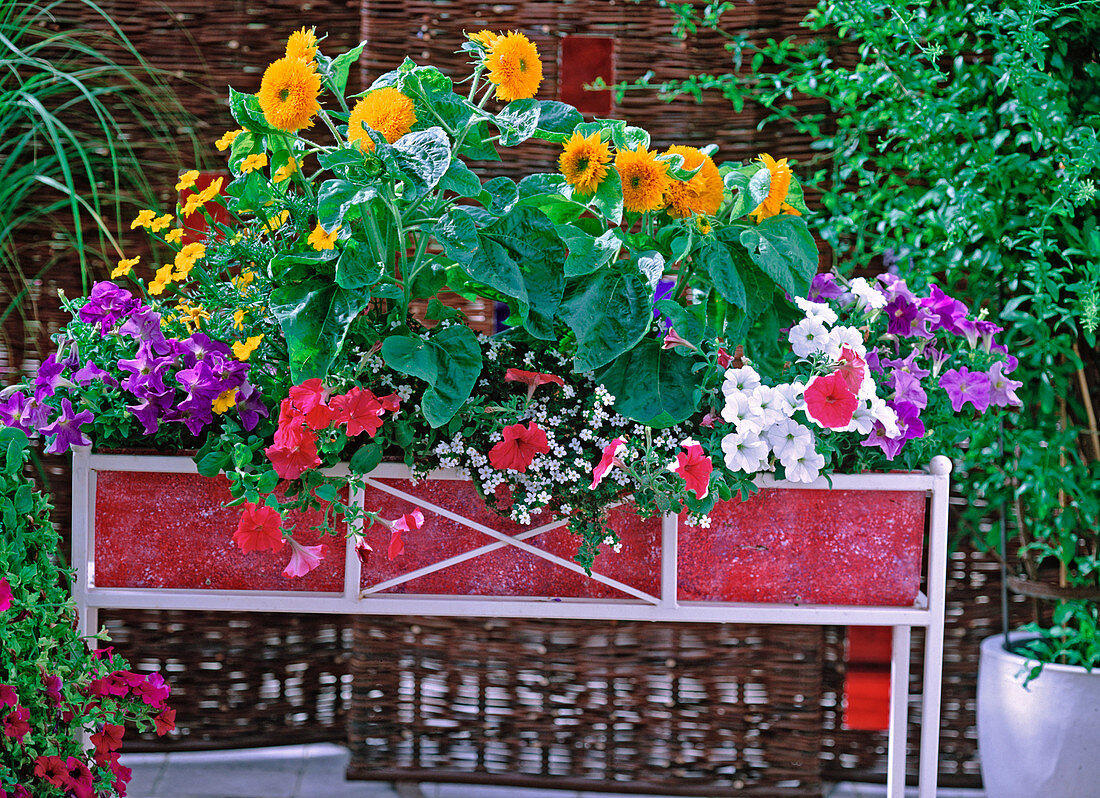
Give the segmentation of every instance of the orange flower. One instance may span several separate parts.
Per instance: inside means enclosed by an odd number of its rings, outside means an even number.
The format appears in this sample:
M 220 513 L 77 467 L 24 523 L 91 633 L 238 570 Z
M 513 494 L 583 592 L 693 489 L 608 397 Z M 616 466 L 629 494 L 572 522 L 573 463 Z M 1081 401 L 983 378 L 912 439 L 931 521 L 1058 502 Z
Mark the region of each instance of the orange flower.
M 694 147 L 677 145 L 669 148 L 665 154 L 678 154 L 684 158 L 683 168 L 688 171 L 699 167 L 698 171 L 687 181 L 673 180 L 666 194 L 667 207 L 669 215 L 678 218 L 685 218 L 698 214 L 713 216 L 719 209 L 723 199 L 724 187 L 722 179 L 712 159 Z
M 277 129 L 289 132 L 312 126 L 312 118 L 320 109 L 318 98 L 321 88 L 321 79 L 311 63 L 298 58 L 282 58 L 269 65 L 262 78 L 258 99 L 266 121 Z
M 672 181 L 668 174 L 668 165 L 657 159 L 655 154 L 647 150 L 640 143 L 635 150 L 620 150 L 615 157 L 615 165 L 621 179 L 625 210 L 641 213 L 656 210 L 663 206 L 665 193 Z
M 536 47 L 523 33 L 512 32 L 496 37 L 488 47 L 488 51 L 484 63 L 488 71 L 488 78 L 497 87 L 496 98 L 506 102 L 514 100 L 531 98 L 536 94 L 543 77 L 541 61 Z
M 366 132 L 367 127 L 382 134 L 388 143 L 392 143 L 410 131 L 417 120 L 412 100 L 393 87 L 385 87 L 371 92 L 359 100 L 353 108 L 349 118 L 348 133 L 349 142 L 357 142 L 364 151 L 374 150 L 374 143 Z
M 559 168 L 568 183 L 574 187 L 580 194 L 592 194 L 608 175 L 611 156 L 609 144 L 602 142 L 600 133 L 596 131 L 586 138 L 578 132 L 574 132 L 571 137 L 563 146 L 563 150 L 559 158 Z
M 786 203 L 792 177 L 791 171 L 786 158 L 776 161 L 767 154 L 761 154 L 758 158 L 768 171 L 770 178 L 768 195 L 764 199 L 749 215 L 757 224 L 764 219 L 782 213 L 801 215 L 798 211 Z

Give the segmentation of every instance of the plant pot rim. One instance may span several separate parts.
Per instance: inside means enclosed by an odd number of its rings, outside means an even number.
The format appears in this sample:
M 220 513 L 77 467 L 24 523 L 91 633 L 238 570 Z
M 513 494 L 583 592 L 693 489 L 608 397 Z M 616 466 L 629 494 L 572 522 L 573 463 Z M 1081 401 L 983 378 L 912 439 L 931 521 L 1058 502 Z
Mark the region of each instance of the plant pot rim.
M 982 656 L 1017 662 L 1022 667 L 1033 664 L 1040 664 L 1040 660 L 1031 655 L 1023 655 L 1005 648 L 1004 643 L 1005 636 L 1002 631 L 983 639 L 980 648 Z M 1043 673 L 1050 671 L 1074 675 L 1084 675 L 1100 677 L 1100 668 L 1088 669 L 1080 665 L 1072 665 L 1061 663 L 1047 662 L 1042 664 Z M 1038 634 L 1023 630 L 1013 630 L 1008 633 L 1009 641 L 1013 643 L 1026 642 L 1040 638 Z

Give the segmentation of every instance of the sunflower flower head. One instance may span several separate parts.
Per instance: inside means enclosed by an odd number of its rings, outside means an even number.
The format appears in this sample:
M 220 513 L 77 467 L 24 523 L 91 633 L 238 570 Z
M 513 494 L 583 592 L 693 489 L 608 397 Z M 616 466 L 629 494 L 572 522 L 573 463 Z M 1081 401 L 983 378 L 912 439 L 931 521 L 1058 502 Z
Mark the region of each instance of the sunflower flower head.
M 668 174 L 668 164 L 657 159 L 657 154 L 646 149 L 643 145 L 639 144 L 634 150 L 620 150 L 615 156 L 615 167 L 621 177 L 624 209 L 632 212 L 643 213 L 659 209 L 664 206 L 666 192 L 672 181 Z
M 412 100 L 393 87 L 385 87 L 371 92 L 359 100 L 352 110 L 349 119 L 348 134 L 349 142 L 357 143 L 365 151 L 374 150 L 374 143 L 367 133 L 366 128 L 372 129 L 383 135 L 388 143 L 392 143 L 410 131 L 417 120 Z
M 666 155 L 679 155 L 684 158 L 683 168 L 687 170 L 699 169 L 688 181 L 673 180 L 666 194 L 667 209 L 670 216 L 677 218 L 687 218 L 694 215 L 714 216 L 723 202 L 724 184 L 716 166 L 711 158 L 694 147 L 675 145 L 666 150 Z
M 267 122 L 277 129 L 289 132 L 312 126 L 312 118 L 320 109 L 318 98 L 321 87 L 321 78 L 314 69 L 314 64 L 298 58 L 286 57 L 273 62 L 264 72 L 258 97 L 261 108 Z
M 314 28 L 307 29 L 303 26 L 300 30 L 291 34 L 286 45 L 285 57 L 302 60 L 308 62 L 314 61 L 317 50 L 317 39 Z
M 482 30 L 476 33 L 467 34 L 467 38 L 478 45 L 484 50 L 487 51 L 492 47 L 495 42 L 502 35 L 488 30 Z
M 586 137 L 579 132 L 574 132 L 569 140 L 564 143 L 562 153 L 559 157 L 559 168 L 566 180 L 580 194 L 592 194 L 607 176 L 611 159 L 610 145 L 602 141 L 600 133 L 597 131 Z
M 750 217 L 758 223 L 764 219 L 784 212 L 800 215 L 798 211 L 786 203 L 786 199 L 789 192 L 792 174 L 786 158 L 776 161 L 769 154 L 761 154 L 758 159 L 768 171 L 770 177 L 768 194 L 760 204 L 750 213 Z
M 536 46 L 523 34 L 516 31 L 498 36 L 489 46 L 484 64 L 488 71 L 488 78 L 496 87 L 496 99 L 506 102 L 534 97 L 542 80 L 542 65 Z

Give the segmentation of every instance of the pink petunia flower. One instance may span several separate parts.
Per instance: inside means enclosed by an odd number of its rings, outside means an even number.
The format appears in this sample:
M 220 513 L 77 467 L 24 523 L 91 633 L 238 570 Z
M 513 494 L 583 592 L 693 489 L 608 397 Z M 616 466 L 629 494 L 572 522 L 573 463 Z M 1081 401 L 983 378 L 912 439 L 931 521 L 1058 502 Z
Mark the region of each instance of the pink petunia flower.
M 276 510 L 265 505 L 258 505 L 247 502 L 243 505 L 244 510 L 238 524 L 238 527 L 233 536 L 234 541 L 244 553 L 255 551 L 268 550 L 276 551 L 282 545 L 284 540 L 281 529 L 282 518 Z
M 498 470 L 512 470 L 524 473 L 538 453 L 548 453 L 550 449 L 545 432 L 532 421 L 527 427 L 518 423 L 505 427 L 502 433 L 502 440 L 490 449 L 488 456 L 491 465 Z
M 616 438 L 605 448 L 600 461 L 593 470 L 593 480 L 589 489 L 595 489 L 602 481 L 612 467 L 616 467 L 625 468 L 625 464 L 618 457 L 619 452 L 625 447 L 626 443 L 625 439 L 621 438 Z
M 423 526 L 424 518 L 422 511 L 418 508 L 412 512 L 404 514 L 398 519 L 389 523 L 391 531 L 391 538 L 387 555 L 391 561 L 404 552 L 402 533 L 418 529 Z
M 318 566 L 322 560 L 324 547 L 322 545 L 306 546 L 299 543 L 292 537 L 286 539 L 291 545 L 291 558 L 287 566 L 282 572 L 284 576 L 291 578 L 304 576 Z
M 803 393 L 807 414 L 811 420 L 823 427 L 835 429 L 847 426 L 851 421 L 858 403 L 855 393 L 850 389 L 842 374 L 835 372 L 828 375 L 821 375 L 811 378 Z

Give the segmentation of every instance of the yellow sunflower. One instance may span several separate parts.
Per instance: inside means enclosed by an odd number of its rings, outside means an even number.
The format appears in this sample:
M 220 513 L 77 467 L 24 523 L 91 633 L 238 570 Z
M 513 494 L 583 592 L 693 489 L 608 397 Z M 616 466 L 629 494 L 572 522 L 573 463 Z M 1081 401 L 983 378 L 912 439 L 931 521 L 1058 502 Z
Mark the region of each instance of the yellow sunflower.
M 397 89 L 392 87 L 385 87 L 371 92 L 359 100 L 353 108 L 349 118 L 348 134 L 349 142 L 357 142 L 364 151 L 374 150 L 374 144 L 364 128 L 370 128 L 382 134 L 388 142 L 392 143 L 409 132 L 417 120 L 412 101 Z
M 298 31 L 292 33 L 287 42 L 285 53 L 287 58 L 294 58 L 310 62 L 314 60 L 317 50 L 317 40 L 314 27 L 307 30 L 304 26 Z
M 467 38 L 480 46 L 486 50 L 490 49 L 501 34 L 486 30 L 482 30 L 476 33 L 467 34 Z
M 789 191 L 792 174 L 786 158 L 776 161 L 769 154 L 761 154 L 758 158 L 768 171 L 770 176 L 769 191 L 764 200 L 750 213 L 750 217 L 758 223 L 764 219 L 782 213 L 802 215 L 785 201 Z
M 597 131 L 586 137 L 576 131 L 563 146 L 563 151 L 559 158 L 559 168 L 568 183 L 574 187 L 581 194 L 592 194 L 608 174 L 611 155 L 609 144 L 601 141 L 601 134 Z
M 542 80 L 542 64 L 536 47 L 523 33 L 511 32 L 497 37 L 489 46 L 484 63 L 488 71 L 488 78 L 497 87 L 496 98 L 506 102 L 534 97 Z
M 683 169 L 690 170 L 699 167 L 698 171 L 687 181 L 673 180 L 666 194 L 667 208 L 669 215 L 678 218 L 684 218 L 699 214 L 712 217 L 722 205 L 724 187 L 722 179 L 712 159 L 694 147 L 675 145 L 666 150 L 666 155 L 676 154 L 682 156 L 684 160 Z
M 620 150 L 615 156 L 615 166 L 621 178 L 624 206 L 627 211 L 643 213 L 663 207 L 665 194 L 672 181 L 668 174 L 668 164 L 657 160 L 656 153 L 649 151 L 640 143 L 635 150 Z
M 297 58 L 282 58 L 269 65 L 263 76 L 258 97 L 261 108 L 267 122 L 277 129 L 290 132 L 312 126 L 312 117 L 321 109 L 317 99 L 321 88 L 321 77 L 315 72 L 312 64 Z

